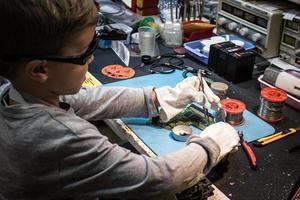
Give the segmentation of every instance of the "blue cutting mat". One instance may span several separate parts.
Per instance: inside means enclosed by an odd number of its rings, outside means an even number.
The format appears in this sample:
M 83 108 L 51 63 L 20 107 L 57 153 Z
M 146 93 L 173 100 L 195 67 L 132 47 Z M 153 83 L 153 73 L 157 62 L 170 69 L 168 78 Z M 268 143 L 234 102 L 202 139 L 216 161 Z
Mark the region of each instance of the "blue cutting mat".
M 148 124 L 149 119 L 141 118 L 124 118 L 122 119 L 133 131 L 155 154 L 160 155 L 164 155 L 175 151 L 185 146 L 185 143 L 176 141 L 170 136 L 170 131 L 165 129 L 159 128 Z M 182 71 L 177 70 L 173 73 L 169 74 L 153 74 L 149 75 L 107 84 L 104 86 L 116 86 L 139 87 L 150 86 L 159 87 L 167 85 L 174 86 L 183 79 L 182 75 Z M 244 132 L 244 136 L 245 140 L 249 142 L 257 139 L 274 133 L 275 129 L 270 125 L 253 114 L 246 110 L 243 114 L 245 121 L 241 126 L 235 126 L 236 130 L 241 130 Z M 192 126 L 193 134 L 200 134 L 201 130 Z

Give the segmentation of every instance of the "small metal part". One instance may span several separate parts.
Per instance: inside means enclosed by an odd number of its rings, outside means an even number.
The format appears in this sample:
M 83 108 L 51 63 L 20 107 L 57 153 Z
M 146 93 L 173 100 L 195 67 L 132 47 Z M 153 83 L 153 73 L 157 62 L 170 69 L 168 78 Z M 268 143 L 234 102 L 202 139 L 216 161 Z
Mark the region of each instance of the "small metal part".
M 183 17 L 182 21 L 186 22 L 184 21 L 186 21 L 187 13 L 187 1 L 189 0 L 184 0 L 183 9 Z
M 170 0 L 170 10 L 171 22 L 174 23 L 174 19 L 173 6 L 173 0 Z
M 200 69 L 199 71 L 198 69 L 197 75 L 199 79 L 199 91 L 203 91 L 204 93 L 204 86 L 203 81 L 204 81 L 203 77 L 205 73 L 205 71 Z M 209 118 L 208 113 L 207 107 L 206 109 L 204 106 L 204 114 L 206 119 L 207 119 Z M 205 104 L 205 102 L 202 103 Z M 204 99 L 205 101 L 205 98 Z
M 193 17 L 195 21 L 197 17 L 196 10 L 196 2 L 194 1 L 192 9 L 193 9 Z
M 185 142 L 187 138 L 191 135 L 192 135 L 192 130 L 189 126 L 183 125 L 178 125 L 176 126 L 172 129 L 171 134 L 174 139 L 178 141 Z
M 189 0 L 185 2 L 187 2 L 187 21 L 190 21 L 191 12 L 191 8 L 190 1 Z
M 176 22 L 178 21 L 179 15 L 178 17 L 179 12 L 178 14 L 179 4 L 179 0 L 176 0 L 176 4 L 175 13 Z

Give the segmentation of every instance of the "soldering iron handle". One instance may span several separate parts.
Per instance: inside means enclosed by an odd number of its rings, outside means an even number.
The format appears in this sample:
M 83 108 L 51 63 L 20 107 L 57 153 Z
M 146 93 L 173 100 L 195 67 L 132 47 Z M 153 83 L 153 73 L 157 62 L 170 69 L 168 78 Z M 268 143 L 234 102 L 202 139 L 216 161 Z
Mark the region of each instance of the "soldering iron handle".
M 256 157 L 253 151 L 246 141 L 244 139 L 242 142 L 243 151 L 244 150 L 248 158 L 251 168 L 255 170 L 257 168 L 257 164 L 256 161 L 257 163 Z

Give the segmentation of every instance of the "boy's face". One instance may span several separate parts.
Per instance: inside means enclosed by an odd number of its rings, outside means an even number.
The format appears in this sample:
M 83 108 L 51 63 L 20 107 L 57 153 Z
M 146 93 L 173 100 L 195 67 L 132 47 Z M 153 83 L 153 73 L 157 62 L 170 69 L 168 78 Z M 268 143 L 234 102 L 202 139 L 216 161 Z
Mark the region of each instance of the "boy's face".
M 84 65 L 80 65 L 69 63 L 57 62 L 51 61 L 47 61 L 47 77 L 48 75 L 47 82 L 47 86 L 48 90 L 55 94 L 60 95 L 72 94 L 76 93 L 80 90 L 81 86 L 85 79 L 85 75 L 88 69 L 88 65 L 92 62 L 94 58 L 92 54 Z M 83 54 L 87 49 L 93 40 L 95 32 L 95 26 L 90 26 L 84 29 L 73 33 L 66 42 L 61 52 L 61 56 L 74 56 Z

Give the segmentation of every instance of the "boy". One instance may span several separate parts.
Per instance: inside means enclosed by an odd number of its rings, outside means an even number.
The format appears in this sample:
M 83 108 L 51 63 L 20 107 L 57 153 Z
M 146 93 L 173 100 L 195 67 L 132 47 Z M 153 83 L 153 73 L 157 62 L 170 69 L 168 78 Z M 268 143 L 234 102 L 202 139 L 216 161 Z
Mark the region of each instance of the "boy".
M 236 146 L 239 139 L 233 128 L 225 123 L 219 123 L 209 127 L 201 133 L 201 137 L 193 136 L 188 139 L 186 147 L 170 155 L 154 158 L 138 155 L 109 142 L 97 129 L 85 120 L 97 120 L 107 118 L 117 118 L 125 116 L 150 117 L 157 115 L 157 106 L 161 105 L 161 116 L 167 120 L 191 102 L 197 101 L 208 106 L 209 102 L 218 101 L 205 84 L 205 92 L 198 89 L 201 83 L 195 76 L 185 80 L 174 88 L 166 87 L 156 89 L 150 88 L 137 89 L 100 87 L 95 89 L 80 88 L 92 59 L 97 43 L 95 28 L 97 20 L 97 12 L 92 0 L 10 0 L 0 2 L 1 47 L 0 52 L 0 75 L 11 82 L 1 87 L 0 104 L 0 199 L 94 199 L 98 197 L 105 197 L 157 198 L 183 190 L 199 181 L 219 160 Z

